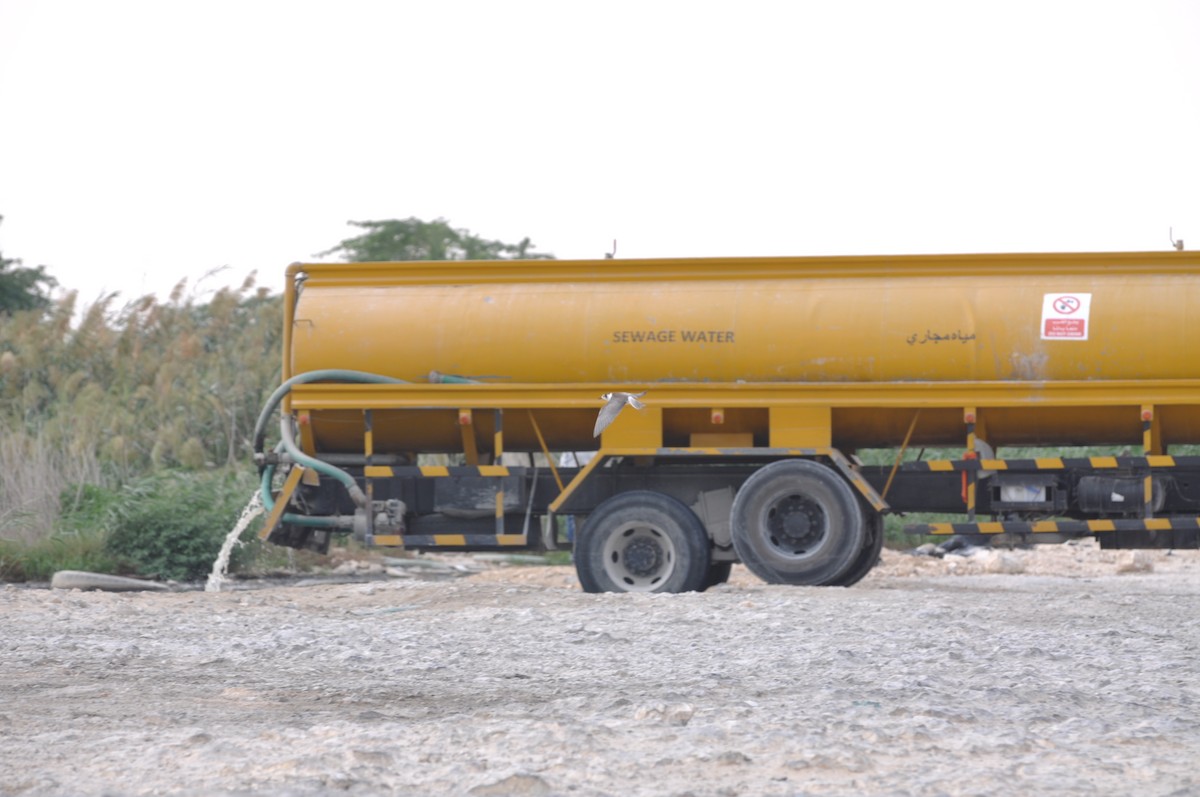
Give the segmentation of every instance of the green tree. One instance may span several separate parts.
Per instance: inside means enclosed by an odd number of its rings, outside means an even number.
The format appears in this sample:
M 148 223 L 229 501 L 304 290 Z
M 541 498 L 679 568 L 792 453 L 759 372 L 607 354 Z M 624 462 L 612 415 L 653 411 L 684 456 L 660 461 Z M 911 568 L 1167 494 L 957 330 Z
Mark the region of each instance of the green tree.
M 48 290 L 57 284 L 56 280 L 45 272 L 44 265 L 35 268 L 21 267 L 20 259 L 6 259 L 0 253 L 0 313 L 10 313 L 22 310 L 43 309 L 49 306 Z
M 347 223 L 365 230 L 361 235 L 343 240 L 332 249 L 322 252 L 318 256 L 337 255 L 350 262 L 440 260 L 552 259 L 553 255 L 535 252 L 531 240 L 527 237 L 515 244 L 481 238 L 467 230 L 454 228 L 444 219 L 425 221 L 412 217 L 402 220 L 366 221 L 351 221 Z

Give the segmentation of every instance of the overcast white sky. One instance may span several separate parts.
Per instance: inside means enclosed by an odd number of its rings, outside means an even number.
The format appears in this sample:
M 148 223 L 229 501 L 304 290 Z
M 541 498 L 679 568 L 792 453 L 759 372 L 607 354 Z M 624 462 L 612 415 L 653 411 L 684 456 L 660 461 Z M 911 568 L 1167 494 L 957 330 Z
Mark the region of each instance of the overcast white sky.
M 797 0 L 793 2 L 525 2 L 221 0 L 0 0 L 0 253 L 46 269 L 86 303 L 112 289 L 131 299 L 228 266 L 208 287 L 258 274 L 259 282 L 278 291 L 287 263 L 307 259 L 356 233 L 347 220 L 441 217 L 486 237 L 515 242 L 525 236 L 560 258 L 601 256 L 617 238 L 619 257 L 1168 249 L 1168 229 L 1200 248 L 1200 3 L 1188 0 L 1069 1 Z

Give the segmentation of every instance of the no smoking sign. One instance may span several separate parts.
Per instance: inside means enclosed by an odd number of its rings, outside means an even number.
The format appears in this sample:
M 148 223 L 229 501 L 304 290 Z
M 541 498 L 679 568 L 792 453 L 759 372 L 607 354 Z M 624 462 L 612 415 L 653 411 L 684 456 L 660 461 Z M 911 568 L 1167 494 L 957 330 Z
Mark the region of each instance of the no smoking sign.
M 1044 295 L 1041 322 L 1041 340 L 1088 340 L 1091 293 L 1054 293 Z

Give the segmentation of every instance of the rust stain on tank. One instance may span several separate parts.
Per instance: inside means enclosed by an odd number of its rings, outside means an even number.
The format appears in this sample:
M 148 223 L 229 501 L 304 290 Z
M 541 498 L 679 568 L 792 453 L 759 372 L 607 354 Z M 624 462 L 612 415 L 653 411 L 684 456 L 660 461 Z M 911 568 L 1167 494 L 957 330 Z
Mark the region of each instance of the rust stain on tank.
M 1050 358 L 1045 352 L 1036 352 L 1029 354 L 1015 352 L 1011 355 L 1012 373 L 1012 378 L 1023 381 L 1039 381 L 1045 379 L 1046 366 Z

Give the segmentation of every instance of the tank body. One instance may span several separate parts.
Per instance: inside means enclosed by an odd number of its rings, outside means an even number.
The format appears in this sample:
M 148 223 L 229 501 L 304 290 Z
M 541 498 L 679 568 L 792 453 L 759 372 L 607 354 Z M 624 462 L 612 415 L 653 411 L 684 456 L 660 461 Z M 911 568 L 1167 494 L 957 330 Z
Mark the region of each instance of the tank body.
M 830 410 L 833 445 L 849 448 L 896 446 L 912 428 L 914 445 L 961 441 L 962 405 L 986 407 L 989 440 L 998 445 L 1138 443 L 1142 438 L 1137 406 L 1169 391 L 1157 415 L 1165 443 L 1200 443 L 1200 255 L 1186 252 L 1155 253 L 677 260 L 637 260 L 297 265 L 292 268 L 304 280 L 291 309 L 285 368 L 291 375 L 324 368 L 359 369 L 424 384 L 434 372 L 510 387 L 593 384 L 644 389 L 665 400 L 663 444 L 686 444 L 690 434 L 712 431 L 712 408 L 724 407 L 721 432 L 749 434 L 760 445 L 768 438 L 768 409 L 725 399 L 752 385 L 808 396 L 818 387 Z M 453 450 L 462 438 L 450 410 L 432 408 L 383 412 L 375 429 L 383 444 L 418 450 Z M 540 407 L 545 444 L 555 450 L 595 447 L 589 428 L 596 409 Z M 318 443 L 330 451 L 361 446 L 361 422 L 352 408 L 313 413 Z M 534 430 L 518 412 L 504 422 L 510 448 L 537 448 Z M 671 385 L 711 387 L 709 406 L 670 406 Z M 921 398 L 923 384 L 935 396 L 954 386 L 957 406 L 937 406 Z M 1069 384 L 1078 399 L 1048 402 L 1042 394 Z M 1014 398 L 987 404 L 1010 387 Z

